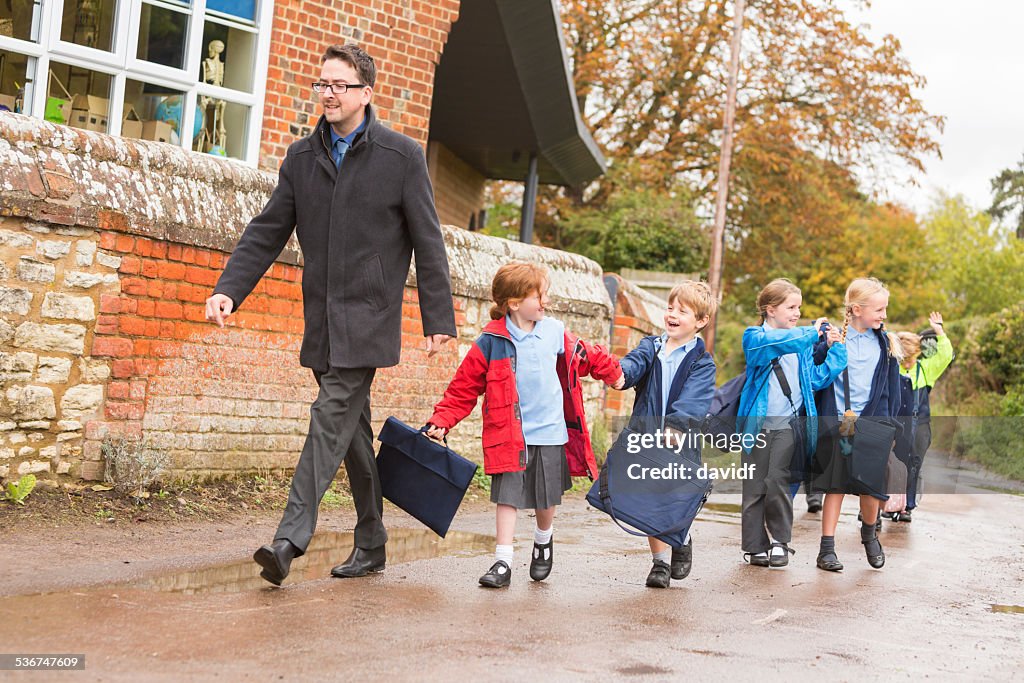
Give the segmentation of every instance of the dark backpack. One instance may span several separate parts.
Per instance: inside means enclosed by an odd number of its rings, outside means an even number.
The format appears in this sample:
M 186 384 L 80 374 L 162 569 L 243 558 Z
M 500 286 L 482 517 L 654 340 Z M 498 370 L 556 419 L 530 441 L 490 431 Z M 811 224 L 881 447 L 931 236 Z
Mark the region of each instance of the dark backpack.
M 930 326 L 918 334 L 921 339 L 921 358 L 929 358 L 937 352 L 937 334 Z M 955 362 L 957 356 L 954 350 L 952 359 L 950 361 L 949 367 Z
M 736 431 L 739 404 L 741 396 L 747 377 L 745 371 L 739 375 L 731 379 L 716 389 L 707 415 L 702 426 L 702 432 L 713 437 L 716 444 L 727 444 Z M 719 449 L 728 453 L 728 447 Z

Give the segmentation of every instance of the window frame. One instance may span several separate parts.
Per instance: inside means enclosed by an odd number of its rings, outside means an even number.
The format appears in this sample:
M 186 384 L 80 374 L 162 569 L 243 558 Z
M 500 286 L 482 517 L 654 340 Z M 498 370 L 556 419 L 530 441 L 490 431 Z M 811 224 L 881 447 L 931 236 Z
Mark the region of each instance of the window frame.
M 40 0 L 38 42 L 0 35 L 0 49 L 35 60 L 35 69 L 26 80 L 24 99 L 33 118 L 42 118 L 49 89 L 49 74 L 51 61 L 91 70 L 112 76 L 108 113 L 108 135 L 121 135 L 126 85 L 128 79 L 156 85 L 183 92 L 184 96 L 178 146 L 191 152 L 196 105 L 199 97 L 206 95 L 248 108 L 246 131 L 243 137 L 245 154 L 235 160 L 256 168 L 259 160 L 270 44 L 273 26 L 274 0 L 257 0 L 255 21 L 251 24 L 246 20 L 206 9 L 206 0 L 191 0 L 183 68 L 179 69 L 143 60 L 136 56 L 143 4 L 182 10 L 184 6 L 169 0 L 117 0 L 112 35 L 112 52 L 61 41 L 60 32 L 65 2 L 75 0 Z M 205 21 L 210 21 L 254 34 L 252 93 L 201 83 L 198 74 L 207 49 L 202 44 Z

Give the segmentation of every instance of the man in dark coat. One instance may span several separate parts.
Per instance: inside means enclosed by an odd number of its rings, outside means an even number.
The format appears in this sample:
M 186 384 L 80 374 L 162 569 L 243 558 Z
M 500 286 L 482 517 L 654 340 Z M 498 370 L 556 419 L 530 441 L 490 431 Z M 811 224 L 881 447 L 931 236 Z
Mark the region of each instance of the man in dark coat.
M 318 504 L 345 460 L 357 516 L 354 549 L 346 562 L 331 569 L 335 577 L 355 577 L 384 570 L 387 534 L 382 522 L 382 494 L 374 459 L 370 421 L 370 387 L 377 368 L 396 365 L 400 358 L 403 291 L 414 251 L 422 323 L 430 356 L 456 333 L 447 258 L 422 148 L 414 140 L 384 127 L 376 119 L 370 101 L 377 72 L 372 58 L 355 45 L 329 47 L 323 56 L 320 80 L 313 84 L 324 112 L 312 134 L 291 145 L 280 167 L 279 182 L 264 210 L 249 223 L 206 305 L 206 318 L 220 325 L 242 303 L 296 231 L 304 260 L 302 283 L 305 329 L 300 355 L 301 365 L 311 368 L 321 389 L 311 408 L 310 429 L 293 478 L 287 505 L 273 543 L 261 547 L 254 555 L 264 579 L 278 585 L 287 576 L 292 559 L 304 554 L 316 526 Z

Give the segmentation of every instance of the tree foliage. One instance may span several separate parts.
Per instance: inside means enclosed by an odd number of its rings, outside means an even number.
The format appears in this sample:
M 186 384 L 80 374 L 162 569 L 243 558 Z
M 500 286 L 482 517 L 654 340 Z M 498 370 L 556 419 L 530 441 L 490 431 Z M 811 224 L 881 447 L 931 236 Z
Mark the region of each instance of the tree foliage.
M 993 195 L 993 201 L 988 213 L 997 220 L 1011 219 L 1015 217 L 1016 238 L 1024 240 L 1024 158 L 1015 169 L 1004 169 L 996 177 L 991 180 Z

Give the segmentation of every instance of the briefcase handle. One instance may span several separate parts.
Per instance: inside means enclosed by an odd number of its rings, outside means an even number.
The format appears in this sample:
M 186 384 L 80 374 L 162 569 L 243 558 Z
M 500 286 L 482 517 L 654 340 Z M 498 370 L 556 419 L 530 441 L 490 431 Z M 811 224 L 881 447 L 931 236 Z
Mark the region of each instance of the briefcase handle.
M 437 426 L 427 422 L 418 431 L 418 433 L 422 433 L 425 435 L 428 430 L 432 427 L 436 427 Z M 444 445 L 448 448 L 447 435 L 447 430 L 445 430 L 445 434 L 442 438 Z

